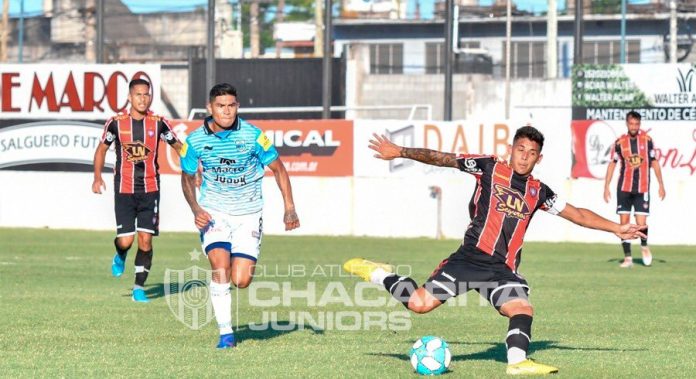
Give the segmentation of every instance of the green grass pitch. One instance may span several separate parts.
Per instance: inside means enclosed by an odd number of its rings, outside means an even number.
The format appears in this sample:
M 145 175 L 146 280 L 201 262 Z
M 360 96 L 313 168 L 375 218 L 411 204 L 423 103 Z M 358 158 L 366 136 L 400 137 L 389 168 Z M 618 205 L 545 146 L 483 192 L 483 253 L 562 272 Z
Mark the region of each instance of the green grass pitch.
M 0 229 L 0 377 L 243 377 L 247 378 L 294 377 L 415 377 L 406 356 L 413 341 L 424 335 L 441 336 L 449 343 L 453 358 L 447 378 L 470 377 L 483 378 L 504 377 L 506 320 L 488 306 L 479 306 L 478 295 L 470 291 L 464 304 L 442 307 L 426 315 L 409 315 L 410 329 L 397 331 L 355 323 L 357 330 L 338 330 L 326 321 L 337 314 L 362 315 L 405 311 L 401 306 L 352 305 L 336 301 L 319 302 L 325 290 L 332 287 L 331 296 L 339 298 L 342 289 L 352 297 L 359 279 L 339 274 L 338 266 L 349 257 L 360 256 L 412 266 L 414 279 L 420 283 L 459 243 L 455 240 L 264 236 L 258 283 L 268 288 L 256 292 L 259 298 L 272 299 L 274 285 L 287 285 L 294 290 L 307 290 L 309 281 L 314 283 L 317 300 L 314 305 L 298 297 L 289 305 L 250 306 L 249 289 L 232 292 L 239 304 L 236 334 L 240 342 L 236 350 L 216 351 L 217 332 L 214 322 L 194 331 L 175 319 L 164 290 L 165 269 L 179 270 L 194 266 L 209 269 L 207 260 L 193 260 L 188 253 L 200 247 L 195 233 L 165 233 L 154 240 L 155 257 L 147 288 L 151 304 L 135 304 L 129 299 L 133 278 L 134 248 L 130 252 L 123 278 L 110 278 L 113 233 L 32 229 Z M 653 246 L 654 266 L 619 270 L 620 244 L 527 243 L 520 269 L 532 286 L 531 298 L 536 311 L 530 355 L 539 361 L 560 367 L 559 377 L 589 378 L 694 377 L 696 359 L 696 296 L 693 289 L 696 276 L 696 252 L 694 246 Z M 248 325 L 261 322 L 264 312 L 274 314 L 283 330 L 256 330 Z M 291 322 L 299 313 L 315 318 L 301 329 Z M 365 297 L 386 299 L 386 292 L 374 288 Z

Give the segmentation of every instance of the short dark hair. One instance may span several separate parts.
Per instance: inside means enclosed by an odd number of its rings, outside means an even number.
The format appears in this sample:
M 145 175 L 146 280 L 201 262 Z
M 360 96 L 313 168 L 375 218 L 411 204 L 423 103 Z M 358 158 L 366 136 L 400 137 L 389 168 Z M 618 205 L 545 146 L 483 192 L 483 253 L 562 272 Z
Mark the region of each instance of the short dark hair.
M 138 78 L 136 79 L 134 79 L 129 82 L 129 91 L 130 91 L 137 85 L 146 85 L 149 89 L 150 87 L 150 83 L 146 80 Z
M 527 138 L 532 141 L 538 143 L 540 151 L 543 149 L 544 139 L 545 139 L 543 135 L 540 131 L 535 128 L 531 126 L 524 126 L 517 129 L 513 139 L 513 145 L 519 138 Z
M 235 87 L 230 84 L 226 83 L 221 83 L 214 85 L 211 89 L 209 93 L 209 102 L 213 102 L 216 97 L 220 96 L 231 95 L 237 97 L 237 91 Z
M 628 118 L 633 118 L 639 121 L 641 120 L 641 114 L 633 110 L 631 111 L 629 111 L 626 115 L 626 120 L 630 119 Z

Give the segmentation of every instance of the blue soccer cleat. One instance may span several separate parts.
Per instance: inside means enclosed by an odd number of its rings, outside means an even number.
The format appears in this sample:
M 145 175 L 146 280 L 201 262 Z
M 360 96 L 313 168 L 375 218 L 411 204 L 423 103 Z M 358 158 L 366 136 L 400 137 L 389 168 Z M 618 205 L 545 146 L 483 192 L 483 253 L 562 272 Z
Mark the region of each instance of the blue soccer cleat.
M 228 334 L 220 335 L 219 343 L 216 347 L 219 349 L 223 349 L 232 348 L 236 347 L 236 343 L 235 340 L 234 335 L 235 334 L 232 333 Z
M 123 274 L 125 267 L 125 260 L 120 257 L 118 253 L 116 253 L 112 261 L 111 270 L 113 276 L 115 277 L 119 277 Z
M 132 299 L 133 301 L 143 303 L 148 303 L 150 302 L 146 295 L 144 290 L 141 288 L 135 288 L 134 290 L 133 288 Z

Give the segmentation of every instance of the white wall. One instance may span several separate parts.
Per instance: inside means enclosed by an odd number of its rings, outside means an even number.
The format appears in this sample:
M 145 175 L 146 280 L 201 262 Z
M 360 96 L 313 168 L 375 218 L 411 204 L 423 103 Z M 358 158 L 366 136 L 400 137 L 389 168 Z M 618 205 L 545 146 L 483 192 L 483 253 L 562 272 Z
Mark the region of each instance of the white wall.
M 467 207 L 475 181 L 467 175 L 457 173 L 443 177 L 416 176 L 399 178 L 310 178 L 294 177 L 292 182 L 301 228 L 288 234 L 295 235 L 338 235 L 412 237 L 436 237 L 436 200 L 429 197 L 431 185 L 440 185 L 443 190 L 443 233 L 448 238 L 461 238 L 469 221 Z M 97 230 L 113 230 L 115 225 L 113 207 L 113 192 L 99 196 L 91 193 L 91 173 L 41 173 L 1 171 L 0 182 L 4 183 L 0 192 L 0 227 L 40 227 Z M 695 209 L 687 202 L 696 189 L 693 180 L 669 184 L 669 197 L 663 202 L 655 201 L 649 221 L 651 242 L 657 244 L 695 244 L 694 225 L 689 216 Z M 538 211 L 527 233 L 527 241 L 617 242 L 611 234 L 581 228 L 557 217 Z M 162 179 L 163 188 L 161 200 L 161 231 L 195 231 L 191 214 L 181 194 L 178 176 L 168 175 Z M 552 178 L 552 188 L 563 195 L 576 206 L 587 207 L 608 218 L 615 219 L 613 202 L 606 205 L 602 200 L 602 182 L 595 180 L 567 180 Z M 273 178 L 265 178 L 264 185 L 266 200 L 264 227 L 267 234 L 285 234 L 282 222 L 282 200 Z M 112 178 L 108 174 L 104 179 L 109 183 Z
M 355 121 L 355 177 L 334 178 L 293 177 L 292 181 L 297 210 L 302 227 L 290 235 L 345 235 L 402 237 L 435 237 L 437 221 L 436 201 L 430 197 L 429 186 L 441 186 L 443 193 L 442 223 L 444 235 L 449 238 L 461 238 L 468 223 L 468 204 L 474 185 L 473 178 L 454 169 L 436 169 L 416 163 L 408 169 L 394 173 L 390 171 L 388 163 L 373 158 L 366 142 L 372 132 L 394 131 L 412 123 L 399 120 L 398 121 Z M 111 184 L 104 195 L 91 194 L 92 173 L 0 171 L 0 227 L 39 227 L 102 230 L 114 230 L 113 194 Z M 532 173 L 575 206 L 591 208 L 604 217 L 616 220 L 614 200 L 607 205 L 602 201 L 603 181 L 594 179 L 569 179 L 571 160 L 569 110 L 560 108 L 533 112 L 532 123 L 545 134 L 544 158 Z M 664 177 L 668 195 L 664 202 L 658 200 L 654 184 L 650 221 L 650 242 L 657 244 L 696 244 L 692 214 L 696 211 L 692 198 L 696 190 L 696 179 L 683 167 L 678 169 L 664 168 Z M 544 212 L 538 212 L 528 231 L 528 241 L 616 242 L 616 237 L 610 234 L 581 228 Z M 179 175 L 162 175 L 161 231 L 195 231 L 192 216 L 180 190 Z M 493 149 L 491 123 L 459 121 L 450 123 L 436 123 L 443 135 L 443 149 L 448 151 L 453 128 L 460 125 L 466 130 L 470 153 L 491 153 L 478 149 L 479 130 L 483 130 L 483 150 Z M 264 193 L 266 197 L 264 229 L 268 234 L 285 234 L 282 222 L 282 199 L 272 176 L 264 179 Z M 506 123 L 510 131 L 527 121 L 527 112 L 518 119 Z M 104 175 L 105 182 L 112 183 L 113 175 Z M 423 143 L 417 132 L 414 145 Z

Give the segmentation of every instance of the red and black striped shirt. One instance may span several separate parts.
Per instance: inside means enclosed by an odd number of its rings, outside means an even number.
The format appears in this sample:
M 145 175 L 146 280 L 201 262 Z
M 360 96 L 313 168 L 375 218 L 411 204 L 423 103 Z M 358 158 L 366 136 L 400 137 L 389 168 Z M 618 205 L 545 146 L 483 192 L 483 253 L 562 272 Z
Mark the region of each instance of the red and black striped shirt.
M 624 134 L 616 140 L 612 156 L 614 162 L 621 161 L 620 175 L 617 184 L 617 191 L 636 193 L 645 193 L 649 192 L 650 178 L 650 166 L 655 157 L 652 139 L 647 133 L 640 130 L 636 137 L 632 137 L 628 134 Z
M 531 176 L 523 176 L 516 174 L 508 164 L 492 156 L 470 155 L 463 155 L 458 157 L 459 169 L 475 176 L 477 181 L 469 207 L 471 222 L 466 231 L 463 244 L 465 248 L 476 249 L 495 257 L 515 272 L 520 263 L 523 241 L 528 226 L 535 212 L 541 209 L 557 215 L 565 206 L 565 202 L 558 200 L 558 196 L 545 184 Z
M 141 120 L 135 120 L 128 114 L 119 114 L 109 119 L 105 124 L 101 142 L 107 145 L 116 144 L 116 164 L 114 168 L 114 182 L 115 192 L 123 194 L 146 193 L 159 191 L 159 168 L 157 160 L 157 155 L 160 138 L 164 140 L 171 145 L 178 141 L 176 136 L 170 125 L 163 117 L 150 113 Z

